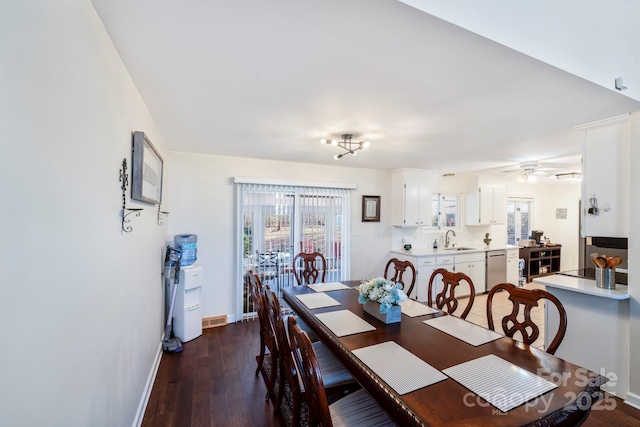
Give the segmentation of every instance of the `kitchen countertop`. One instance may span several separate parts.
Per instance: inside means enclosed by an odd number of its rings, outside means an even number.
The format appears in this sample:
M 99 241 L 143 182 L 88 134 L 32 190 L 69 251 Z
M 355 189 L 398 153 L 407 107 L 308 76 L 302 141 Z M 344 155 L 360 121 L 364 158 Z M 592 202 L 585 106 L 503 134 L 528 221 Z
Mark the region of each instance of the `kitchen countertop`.
M 413 248 L 412 250 L 394 249 L 390 251 L 393 253 L 402 254 L 415 257 L 426 256 L 453 255 L 458 255 L 470 253 L 476 253 L 497 250 L 518 249 L 518 246 L 492 246 L 488 248 L 482 247 L 481 248 L 473 247 L 473 249 L 459 251 L 453 250 L 449 250 L 442 248 L 435 249 L 431 248 Z M 457 245 L 461 247 L 471 247 L 464 245 Z
M 592 279 L 580 278 L 555 274 L 533 279 L 533 282 L 538 284 L 568 291 L 590 295 L 592 296 L 620 300 L 629 299 L 628 286 L 624 285 L 616 284 L 616 289 L 610 290 L 600 288 L 596 286 L 596 281 Z

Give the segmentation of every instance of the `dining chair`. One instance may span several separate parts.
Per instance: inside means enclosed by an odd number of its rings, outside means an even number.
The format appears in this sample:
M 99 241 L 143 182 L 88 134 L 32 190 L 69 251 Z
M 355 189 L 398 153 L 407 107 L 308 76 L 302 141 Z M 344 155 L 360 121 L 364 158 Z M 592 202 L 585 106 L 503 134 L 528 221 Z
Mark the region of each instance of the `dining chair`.
M 459 318 L 466 319 L 472 307 L 475 297 L 475 287 L 470 277 L 464 273 L 460 272 L 452 272 L 443 268 L 435 269 L 429 279 L 428 290 L 428 305 L 432 307 L 434 303 L 437 308 L 453 315 L 459 306 L 459 302 L 455 295 L 457 287 L 464 281 L 469 285 L 470 292 L 466 307 Z M 442 290 L 438 292 L 434 288 L 436 285 L 436 277 L 441 276 L 443 285 Z M 434 291 L 437 292 L 434 299 Z
M 396 258 L 392 258 L 387 263 L 384 272 L 384 278 L 403 285 L 403 289 L 406 295 L 410 296 L 414 286 L 417 276 L 416 270 L 413 264 L 409 261 L 402 261 Z M 404 278 L 404 274 L 409 270 L 411 273 L 411 277 L 410 281 Z M 393 276 L 390 276 L 391 269 L 393 269 Z M 407 289 L 407 284 L 408 286 L 408 292 Z
M 294 257 L 292 266 L 294 275 L 298 285 L 307 284 L 321 283 L 325 281 L 325 277 L 327 268 L 327 263 L 325 258 L 321 253 L 316 251 L 317 252 L 300 252 Z
M 513 338 L 516 333 L 520 331 L 522 338 L 522 342 L 530 345 L 536 341 L 540 334 L 540 330 L 531 317 L 531 312 L 532 308 L 539 306 L 538 302 L 540 299 L 549 301 L 554 304 L 559 314 L 560 323 L 553 340 L 546 350 L 547 353 L 554 354 L 562 341 L 566 332 L 567 324 L 567 314 L 562 304 L 556 296 L 542 289 L 529 289 L 518 287 L 510 283 L 501 283 L 492 287 L 487 297 L 487 317 L 489 329 L 494 330 L 494 324 L 492 310 L 492 305 L 493 299 L 497 292 L 501 290 L 507 291 L 509 295 L 508 299 L 512 304 L 512 310 L 510 314 L 502 318 L 501 323 L 504 332 L 506 336 Z M 524 308 L 522 321 L 518 319 L 521 305 Z
M 304 399 L 309 409 L 308 422 L 308 427 L 357 426 L 367 427 L 388 426 L 396 426 L 368 394 L 362 389 L 348 395 L 329 405 L 323 381 L 323 376 L 314 347 L 305 332 L 300 329 L 294 318 L 290 317 L 288 321 L 288 327 L 290 343 L 294 359 L 300 368 L 300 375 L 305 388 Z
M 276 335 L 268 316 L 267 302 L 265 298 L 265 292 L 271 292 L 268 285 L 263 286 L 258 275 L 249 272 L 248 277 L 251 293 L 251 297 L 258 316 L 259 323 L 260 351 L 257 363 L 258 365 L 255 373 L 256 377 L 263 367 L 266 350 L 269 349 L 271 360 L 271 372 L 267 379 L 267 392 L 266 399 L 269 400 L 273 395 L 273 389 L 275 384 L 278 355 L 278 347 Z
M 270 322 L 274 329 L 279 349 L 278 360 L 279 379 L 277 397 L 274 409 L 274 414 L 280 410 L 285 390 L 285 382 L 289 386 L 292 402 L 292 426 L 298 426 L 300 422 L 302 396 L 305 391 L 298 374 L 298 368 L 292 354 L 284 318 L 278 298 L 274 292 L 267 290 L 265 294 Z M 325 389 L 335 389 L 345 386 L 347 390 L 354 389 L 357 384 L 351 375 L 340 361 L 320 342 L 314 342 L 312 346 L 317 355 L 319 365 L 323 375 L 323 382 Z

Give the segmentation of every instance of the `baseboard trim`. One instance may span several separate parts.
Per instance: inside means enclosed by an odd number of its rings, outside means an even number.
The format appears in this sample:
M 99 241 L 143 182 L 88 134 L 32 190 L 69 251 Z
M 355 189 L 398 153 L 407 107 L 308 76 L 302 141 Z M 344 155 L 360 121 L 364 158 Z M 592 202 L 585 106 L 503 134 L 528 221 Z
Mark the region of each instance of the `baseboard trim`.
M 628 392 L 627 392 L 625 401 L 623 402 L 635 408 L 640 410 L 640 395 L 634 393 Z
M 159 367 L 162 355 L 162 336 L 161 338 L 154 361 L 149 374 L 137 411 L 136 416 L 134 420 L 133 427 L 140 427 L 142 423 L 146 409 L 155 380 Z

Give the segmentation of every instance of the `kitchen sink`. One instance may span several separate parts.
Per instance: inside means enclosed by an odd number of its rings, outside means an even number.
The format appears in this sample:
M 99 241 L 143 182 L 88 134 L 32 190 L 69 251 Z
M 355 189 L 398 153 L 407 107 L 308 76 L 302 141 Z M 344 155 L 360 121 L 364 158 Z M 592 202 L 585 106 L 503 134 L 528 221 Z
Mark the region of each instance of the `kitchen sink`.
M 475 250 L 475 248 L 467 247 L 452 247 L 448 248 L 443 248 L 444 250 L 449 251 L 460 251 Z

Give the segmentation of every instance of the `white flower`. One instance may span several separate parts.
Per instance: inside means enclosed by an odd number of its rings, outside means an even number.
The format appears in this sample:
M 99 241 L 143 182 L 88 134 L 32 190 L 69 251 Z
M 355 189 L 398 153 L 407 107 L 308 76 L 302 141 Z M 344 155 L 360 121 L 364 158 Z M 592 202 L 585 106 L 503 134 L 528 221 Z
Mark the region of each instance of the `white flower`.
M 401 284 L 392 282 L 381 277 L 379 277 L 363 283 L 358 287 L 359 293 L 359 297 L 358 299 L 361 304 L 365 304 L 370 301 L 378 302 L 380 305 L 380 311 L 384 313 L 388 312 L 391 307 L 399 304 L 399 303 L 408 299 L 407 295 L 403 292 Z

